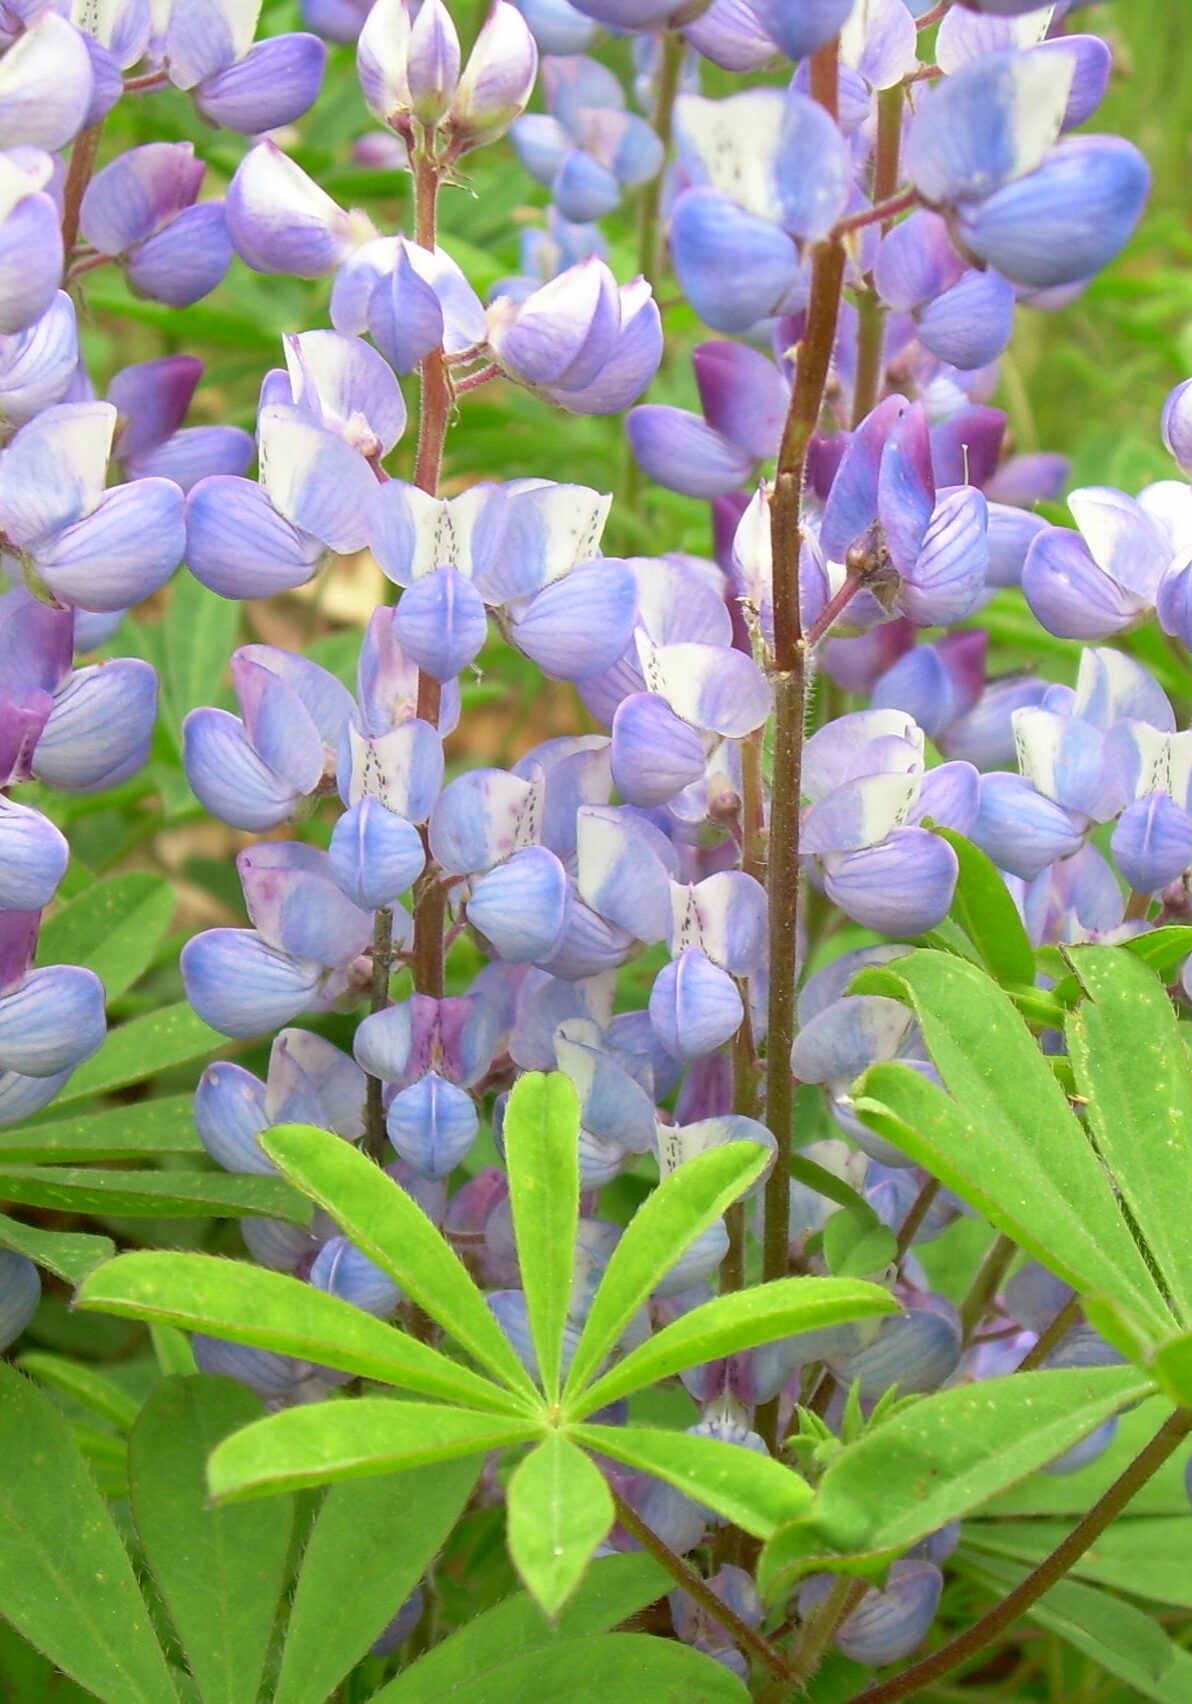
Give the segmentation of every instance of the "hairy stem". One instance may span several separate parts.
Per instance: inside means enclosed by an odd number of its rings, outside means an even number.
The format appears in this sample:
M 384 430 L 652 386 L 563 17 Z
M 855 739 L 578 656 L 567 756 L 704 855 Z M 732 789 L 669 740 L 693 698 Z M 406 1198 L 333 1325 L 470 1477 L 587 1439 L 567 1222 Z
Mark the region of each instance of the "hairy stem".
M 103 128 L 103 119 L 81 131 L 74 142 L 63 190 L 62 238 L 64 251 L 68 259 L 77 240 L 82 199 L 94 172 Z
M 794 1037 L 799 895 L 799 822 L 807 676 L 807 649 L 802 626 L 798 580 L 802 491 L 807 452 L 821 413 L 838 321 L 845 260 L 843 245 L 827 241 L 815 254 L 805 334 L 798 350 L 792 398 L 780 445 L 771 509 L 775 727 L 769 859 L 770 974 L 767 1046 L 766 1118 L 777 1144 L 774 1168 L 766 1185 L 762 1272 L 766 1281 L 784 1276 L 787 1268 L 788 1196 L 794 1093 L 789 1057 Z M 820 103 L 835 111 L 837 64 L 834 44 L 812 58 L 812 89 Z M 772 1448 L 777 1438 L 777 1401 L 759 1409 L 759 1430 Z
M 1173 1412 L 1148 1444 L 1072 1531 L 1019 1585 L 983 1617 L 931 1655 L 892 1678 L 865 1690 L 853 1704 L 890 1704 L 914 1694 L 984 1650 L 1067 1573 L 1192 1431 L 1192 1410 L 1182 1409 Z
M 868 1590 L 868 1582 L 841 1575 L 834 1583 L 828 1596 L 804 1623 L 790 1662 L 796 1684 L 805 1688 L 817 1671 L 826 1654 L 837 1631 Z
M 420 364 L 420 416 L 414 484 L 433 497 L 439 494 L 445 441 L 454 397 L 442 347 L 430 352 Z M 434 866 L 429 864 L 415 908 L 413 970 L 416 991 L 441 999 L 444 985 L 444 926 L 446 914 L 446 895 Z M 437 212 L 442 166 L 434 151 L 434 131 L 424 126 L 418 146 L 411 153 L 415 238 L 419 246 L 433 251 L 437 242 Z M 442 695 L 440 683 L 426 672 L 419 672 L 416 716 L 438 728 Z
M 751 1627 L 714 1593 L 703 1579 L 685 1559 L 672 1550 L 614 1489 L 613 1498 L 618 1521 L 646 1552 L 654 1558 L 706 1613 L 713 1617 L 750 1655 L 764 1664 L 772 1674 L 784 1681 L 791 1680 L 791 1672 L 782 1654 L 761 1634 Z
M 971 1339 L 1001 1284 L 1017 1251 L 1016 1243 L 1003 1234 L 999 1234 L 990 1247 L 960 1307 L 960 1319 L 965 1343 Z
M 929 1177 L 922 1186 L 898 1234 L 896 1248 L 896 1258 L 900 1267 L 915 1237 L 931 1208 L 941 1187 L 939 1180 Z
M 384 1010 L 388 1003 L 390 977 L 392 965 L 393 913 L 389 907 L 379 907 L 375 914 L 372 954 L 372 972 L 369 1007 L 370 1015 Z M 370 1075 L 366 1080 L 365 1147 L 370 1156 L 379 1162 L 383 1156 L 386 1139 L 386 1129 L 382 1082 Z

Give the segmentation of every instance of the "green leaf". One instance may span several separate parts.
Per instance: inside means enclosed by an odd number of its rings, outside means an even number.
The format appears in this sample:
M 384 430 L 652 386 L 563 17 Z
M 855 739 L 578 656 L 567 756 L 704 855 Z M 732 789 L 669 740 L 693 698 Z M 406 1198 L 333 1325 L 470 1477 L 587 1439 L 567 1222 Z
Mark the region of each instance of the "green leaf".
M 595 1552 L 613 1527 L 615 1515 L 611 1492 L 601 1472 L 575 1444 L 558 1432 L 552 1432 L 519 1463 L 507 1486 L 507 1533 L 510 1555 L 526 1587 L 547 1614 L 554 1616 L 576 1589 Z
M 38 948 L 38 964 L 77 964 L 93 970 L 103 982 L 109 1003 L 127 990 L 152 965 L 168 929 L 175 905 L 172 885 L 162 877 L 137 870 L 99 882 L 63 906 L 42 928 Z
M 1192 1196 L 1192 1066 L 1170 998 L 1152 971 L 1132 955 L 1110 947 L 1080 947 L 1069 956 L 1087 996 L 1068 1020 L 1066 1030 L 1078 1091 L 1087 1102 L 1087 1116 L 1098 1150 L 1184 1324 L 1192 1323 L 1192 1240 L 1188 1233 L 1188 1211 Z
M 1170 976 L 1192 953 L 1192 926 L 1167 925 L 1151 929 L 1148 933 L 1136 936 L 1120 943 L 1118 950 L 1126 952 L 1148 966 L 1163 981 L 1170 981 Z M 1044 948 L 1036 956 L 1043 969 L 1053 966 L 1058 981 L 1052 991 L 1053 997 L 1065 1004 L 1071 1004 L 1079 998 L 1081 990 L 1077 977 L 1070 970 L 1071 959 L 1066 956 L 1068 949 Z
M 227 1045 L 227 1038 L 204 1023 L 185 1001 L 139 1016 L 111 1031 L 98 1053 L 79 1067 L 56 1099 L 57 1108 L 140 1081 L 181 1064 L 188 1063 Z
M 1170 1402 L 1157 1394 L 1120 1415 L 1111 1444 L 1086 1467 L 1062 1474 L 1042 1474 L 998 1496 L 983 1513 L 983 1519 L 1009 1519 L 1070 1516 L 1069 1525 L 1095 1504 L 1150 1441 L 1170 1413 Z M 1192 1515 L 1185 1484 L 1188 1463 L 1192 1458 L 1192 1439 L 1188 1439 L 1133 1496 L 1129 1508 L 1130 1520 L 1146 1515 Z
M 140 1251 L 123 1254 L 91 1273 L 75 1296 L 78 1307 L 197 1330 L 499 1414 L 518 1413 L 518 1403 L 501 1388 L 420 1341 L 343 1300 L 287 1274 L 201 1254 Z
M 532 1337 L 543 1387 L 550 1401 L 558 1399 L 564 1335 L 573 1287 L 579 1207 L 579 1100 L 574 1086 L 563 1073 L 527 1073 L 515 1084 L 506 1109 L 503 1130 L 515 1239 Z
M 262 1414 L 260 1398 L 228 1378 L 168 1377 L 151 1394 L 131 1435 L 128 1464 L 132 1509 L 142 1548 L 178 1635 L 204 1704 L 255 1704 L 285 1579 L 294 1513 L 292 1500 L 279 1498 L 245 1507 L 213 1508 L 206 1494 L 205 1461 L 216 1443 Z
M 115 1245 L 109 1238 L 93 1234 L 50 1231 L 28 1225 L 0 1213 L 0 1247 L 24 1254 L 71 1284 L 76 1284 L 91 1270 L 115 1252 Z
M 590 1447 L 641 1471 L 655 1475 L 756 1537 L 768 1540 L 778 1528 L 805 1515 L 812 1500 L 811 1488 L 789 1467 L 755 1450 L 698 1434 L 629 1426 L 580 1425 L 572 1428 L 572 1435 Z
M 0 1614 L 64 1672 L 108 1704 L 177 1704 L 177 1697 L 142 1600 L 132 1568 L 109 1513 L 81 1457 L 67 1421 L 51 1401 L 24 1376 L 0 1362 L 0 1487 Z
M 164 627 L 165 649 L 165 700 L 176 732 L 189 711 L 199 706 L 217 703 L 218 690 L 239 632 L 240 608 L 236 602 L 215 595 L 187 572 L 175 576 L 170 589 L 170 604 Z
M 437 1704 L 524 1704 L 529 1699 L 549 1700 L 549 1704 L 695 1704 L 747 1704 L 750 1695 L 741 1681 L 721 1663 L 675 1641 L 638 1634 L 611 1633 L 592 1637 L 561 1640 L 527 1652 L 506 1648 L 479 1670 L 454 1678 L 452 1685 L 433 1694 Z M 403 1676 L 374 1696 L 371 1704 L 410 1704 L 416 1695 L 400 1691 Z
M 862 1278 L 882 1272 L 897 1258 L 897 1240 L 889 1228 L 882 1223 L 871 1205 L 863 1202 L 859 1206 L 840 1209 L 828 1218 L 822 1231 L 822 1252 L 830 1273 L 836 1276 Z
M 1150 1363 L 1150 1368 L 1160 1386 L 1173 1401 L 1184 1407 L 1192 1407 L 1192 1332 L 1187 1332 L 1163 1345 L 1156 1353 Z
M 363 1396 L 281 1411 L 234 1434 L 216 1449 L 208 1466 L 212 1494 L 221 1499 L 238 1499 L 306 1486 L 394 1472 L 472 1456 L 530 1441 L 541 1433 L 534 1421 L 487 1415 L 459 1408 Z
M 910 1001 L 949 1094 L 905 1065 L 877 1065 L 866 1074 L 855 1107 L 862 1120 L 989 1217 L 995 1225 L 1084 1294 L 1107 1294 L 1159 1339 L 1172 1330 L 1169 1312 L 1121 1213 L 1106 1173 L 1034 1040 L 1007 996 L 977 968 L 942 954 L 916 951 L 875 973 L 863 972 L 853 985 Z
M 98 1370 L 68 1357 L 42 1351 L 30 1351 L 20 1356 L 17 1363 L 23 1371 L 72 1397 L 123 1432 L 129 1431 L 137 1417 L 140 1405 L 124 1389 Z
M 656 1331 L 568 1404 L 571 1413 L 589 1414 L 611 1402 L 689 1367 L 801 1332 L 898 1311 L 898 1303 L 880 1286 L 855 1280 L 795 1276 L 712 1298 Z
M 1192 1507 L 1179 1516 L 1136 1516 L 1132 1504 L 1128 1513 L 1119 1517 L 1071 1567 L 1073 1576 L 1162 1604 L 1192 1610 L 1192 1572 L 1187 1563 L 1192 1550 Z M 1023 1521 L 980 1519 L 965 1523 L 965 1548 L 1002 1556 L 1034 1567 L 1049 1555 L 1071 1530 L 1072 1520 L 1035 1519 Z
M 1139 1697 L 1157 1700 L 1159 1704 L 1185 1704 L 1192 1695 L 1192 1656 L 1180 1648 L 1146 1613 L 1106 1592 L 1066 1579 L 1051 1589 L 1026 1612 L 1030 1619 L 1067 1641 L 1100 1667 L 1127 1683 Z M 1003 1596 L 1021 1581 L 1023 1570 L 966 1551 L 962 1556 L 965 1572 L 976 1576 Z
M 955 830 L 933 825 L 932 831 L 952 847 L 959 862 L 959 876 L 950 915 L 958 922 L 976 948 L 983 964 L 996 980 L 1005 984 L 1033 985 L 1035 978 L 1034 952 L 1018 910 L 1001 875 L 987 854 Z
M 336 1220 L 343 1232 L 484 1368 L 512 1390 L 537 1400 L 536 1388 L 462 1262 L 409 1193 L 352 1146 L 331 1133 L 308 1126 L 288 1125 L 273 1127 L 262 1136 L 262 1145 L 284 1174 Z
M 186 1094 L 115 1106 L 98 1112 L 0 1130 L 0 1161 L 47 1164 L 134 1159 L 147 1155 L 203 1151 L 194 1122 L 193 1095 Z
M 566 1380 L 565 1399 L 589 1382 L 654 1287 L 696 1238 L 762 1174 L 770 1155 L 760 1144 L 736 1141 L 704 1151 L 681 1164 L 642 1203 L 616 1245 L 592 1303 Z
M 158 1218 L 185 1217 L 267 1216 L 303 1226 L 310 1222 L 310 1205 L 280 1178 L 209 1171 L 143 1171 L 0 1164 L 0 1199 L 65 1212 Z
M 466 1507 L 481 1471 L 480 1458 L 473 1457 L 361 1481 L 346 1481 L 328 1488 L 305 1549 L 285 1638 L 280 1674 L 272 1704 L 323 1704 L 351 1668 L 367 1654 L 426 1571 Z
M 492 1675 L 511 1660 L 519 1660 L 532 1650 L 611 1630 L 666 1594 L 674 1583 L 654 1559 L 638 1552 L 610 1556 L 594 1561 L 575 1592 L 554 1621 L 548 1620 L 527 1593 L 520 1592 L 472 1619 L 442 1643 L 432 1648 L 375 1695 L 370 1704 L 435 1704 L 455 1697 L 458 1687 L 472 1684 L 477 1674 Z M 279 1697 L 276 1704 L 289 1704 Z
M 878 1562 L 899 1553 L 942 1526 L 971 1512 L 1056 1458 L 1123 1407 L 1149 1392 L 1148 1380 L 1131 1367 L 1030 1372 L 947 1389 L 902 1408 L 845 1449 L 828 1467 L 807 1517 L 778 1533 L 763 1552 L 758 1579 L 766 1598 L 772 1598 L 807 1573 L 857 1560 Z

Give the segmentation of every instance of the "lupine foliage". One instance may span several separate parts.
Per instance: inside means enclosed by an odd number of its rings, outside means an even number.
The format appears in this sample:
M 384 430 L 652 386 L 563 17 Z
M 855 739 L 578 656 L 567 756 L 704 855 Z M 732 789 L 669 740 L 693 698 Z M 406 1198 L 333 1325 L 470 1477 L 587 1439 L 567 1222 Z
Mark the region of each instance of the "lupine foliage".
M 656 1698 L 886 1702 L 917 1695 L 1187 1700 L 1192 1405 L 1192 1077 L 1185 1040 L 1192 974 L 1192 366 L 1173 67 L 1188 44 L 1186 19 L 1070 0 L 493 0 L 9 0 L 0 7 L 0 1194 L 0 1692 L 21 1704 L 89 1696 L 114 1704 Z

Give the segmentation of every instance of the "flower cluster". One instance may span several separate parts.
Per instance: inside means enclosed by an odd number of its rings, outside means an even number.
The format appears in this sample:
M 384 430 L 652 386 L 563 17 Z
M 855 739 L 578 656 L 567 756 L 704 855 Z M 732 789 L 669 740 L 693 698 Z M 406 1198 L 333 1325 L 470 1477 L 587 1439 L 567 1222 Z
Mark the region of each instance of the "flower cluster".
M 699 1435 L 770 1454 L 805 1404 L 837 1428 L 886 1400 L 1016 1366 L 1069 1302 L 1027 1269 L 998 1298 L 976 1338 L 916 1255 L 961 1209 L 856 1116 L 856 1078 L 879 1060 L 936 1070 L 908 1008 L 850 985 L 944 924 L 957 891 L 959 836 L 989 855 L 1038 945 L 1120 937 L 1192 911 L 1192 738 L 1144 667 L 1119 650 L 1085 650 L 1074 687 L 1024 675 L 990 679 L 978 614 L 996 593 L 1021 594 L 1050 633 L 1099 642 L 1157 613 L 1165 633 L 1192 644 L 1192 504 L 1184 481 L 1069 495 L 1078 534 L 1034 512 L 1064 486 L 1062 460 L 1008 454 L 1006 416 L 989 402 L 1018 311 L 1058 308 L 1121 251 L 1142 211 L 1148 170 L 1129 142 L 1085 132 L 1111 74 L 1106 43 L 1068 30 L 1064 7 L 977 3 L 947 11 L 928 62 L 913 6 L 894 0 L 717 0 L 697 15 L 670 0 L 497 0 L 467 55 L 443 0 L 308 0 L 312 30 L 255 40 L 259 3 L 175 0 L 162 27 L 130 0 L 92 29 L 50 7 L 8 5 L 0 77 L 0 844 L 0 1123 L 40 1110 L 104 1037 L 103 989 L 90 970 L 34 963 L 39 921 L 67 872 L 70 849 L 49 815 L 7 794 L 27 782 L 84 792 L 123 781 L 146 761 L 158 700 L 149 664 L 107 654 L 124 612 L 159 591 L 180 564 L 222 599 L 263 599 L 303 587 L 367 549 L 392 590 L 361 636 L 354 692 L 326 667 L 275 644 L 245 643 L 229 660 L 236 706 L 192 709 L 182 730 L 185 776 L 205 810 L 241 835 L 236 862 L 248 925 L 198 932 L 180 956 L 188 1001 L 223 1037 L 270 1042 L 264 1077 L 221 1057 L 201 1077 L 194 1114 L 206 1153 L 229 1172 L 272 1173 L 260 1134 L 290 1121 L 330 1130 L 383 1165 L 463 1254 L 518 1355 L 535 1366 L 501 1150 L 505 1098 L 521 1070 L 561 1070 L 577 1089 L 582 1210 L 566 1337 L 572 1350 L 622 1229 L 608 1186 L 639 1193 L 710 1148 L 746 1136 L 770 1149 L 772 1170 L 746 1211 L 703 1228 L 622 1335 L 627 1349 L 742 1277 L 757 1228 L 766 1278 L 827 1270 L 823 1232 L 834 1202 L 790 1176 L 789 1098 L 797 1081 L 823 1100 L 811 1158 L 885 1231 L 873 1269 L 899 1302 L 896 1314 L 741 1351 L 684 1374 Z M 689 311 L 716 333 L 693 356 L 700 411 L 646 401 L 626 421 L 637 468 L 668 490 L 711 503 L 709 554 L 604 555 L 609 494 L 527 467 L 513 480 L 444 481 L 443 448 L 473 389 L 504 379 L 564 413 L 614 415 L 642 398 L 664 360 L 652 234 L 635 278 L 619 282 L 597 222 L 642 184 L 662 209 L 671 266 Z M 328 285 L 328 324 L 288 334 L 261 385 L 255 430 L 183 424 L 203 369 L 186 354 L 123 369 L 98 401 L 82 359 L 71 287 L 111 263 L 136 294 L 184 309 L 237 265 Z M 411 182 L 412 228 L 389 232 L 331 197 L 272 135 L 312 106 L 324 71 L 324 37 L 354 42 L 361 95 Z M 439 238 L 436 210 L 471 154 L 506 134 L 552 209 L 487 305 Z M 575 693 L 586 719 L 500 766 L 461 768 L 451 745 L 468 679 L 496 640 Z M 839 1649 L 869 1666 L 907 1655 L 932 1624 L 954 1531 L 898 1562 L 838 1625 Z M 243 1232 L 253 1258 L 385 1318 L 405 1303 L 395 1284 L 323 1215 L 309 1229 L 258 1217 Z M 206 166 L 187 141 L 147 142 L 97 166 L 98 126 L 112 105 L 168 87 L 187 92 L 205 123 L 252 138 L 221 199 L 202 199 Z M 341 1375 L 289 1355 L 199 1338 L 199 1365 L 243 1379 L 278 1406 L 321 1398 Z M 607 1465 L 622 1500 L 676 1553 L 703 1543 L 714 1517 L 658 1477 Z M 652 126 L 605 65 L 583 55 L 601 24 L 634 35 Z M 744 1658 L 705 1603 L 674 1595 L 677 1635 L 740 1672 Z M 0 1251 L 0 1343 L 17 1335 L 37 1299 L 29 1262 Z M 700 92 L 700 61 L 750 73 L 784 56 L 779 81 L 715 99 Z M 727 1560 L 706 1584 L 742 1625 L 763 1615 L 751 1577 Z M 1192 379 L 1169 399 L 1162 431 L 1181 468 L 1192 475 Z M 1055 1365 L 1094 1365 L 1110 1351 L 1079 1321 L 1052 1352 Z M 792 1607 L 811 1617 L 832 1585 L 815 1576 Z M 401 381 L 419 374 L 416 432 Z M 540 69 L 547 111 L 527 112 Z

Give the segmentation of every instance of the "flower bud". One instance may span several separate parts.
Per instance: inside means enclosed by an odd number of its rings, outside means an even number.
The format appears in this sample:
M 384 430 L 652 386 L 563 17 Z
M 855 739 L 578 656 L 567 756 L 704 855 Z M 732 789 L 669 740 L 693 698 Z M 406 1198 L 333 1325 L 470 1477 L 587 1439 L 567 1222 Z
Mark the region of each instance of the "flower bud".
M 460 68 L 460 45 L 454 24 L 441 0 L 424 0 L 411 26 L 406 65 L 406 75 L 413 115 L 424 124 L 435 125 L 449 106 L 458 84 Z
M 496 0 L 469 56 L 451 105 L 450 120 L 467 149 L 496 139 L 525 108 L 533 89 L 538 67 L 538 48 L 527 24 L 518 9 L 507 0 Z

